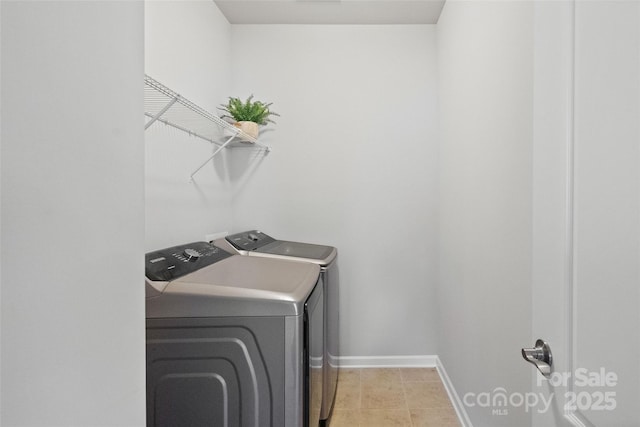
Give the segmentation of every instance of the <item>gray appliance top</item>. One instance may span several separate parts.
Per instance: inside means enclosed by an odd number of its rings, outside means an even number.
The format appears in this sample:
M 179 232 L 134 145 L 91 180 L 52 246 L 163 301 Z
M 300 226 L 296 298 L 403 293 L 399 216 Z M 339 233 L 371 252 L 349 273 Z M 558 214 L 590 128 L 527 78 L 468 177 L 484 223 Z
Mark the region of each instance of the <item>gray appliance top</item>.
M 337 256 L 337 251 L 336 247 L 305 243 L 277 240 L 257 230 L 251 230 L 226 237 L 227 246 L 222 244 L 218 245 L 228 250 L 230 245 L 236 253 L 250 256 L 301 260 L 309 262 L 325 267 L 329 265 Z
M 146 318 L 254 316 L 281 316 L 302 314 L 305 302 L 319 279 L 320 268 L 316 265 L 283 260 L 237 256 L 232 255 L 219 261 L 201 268 L 193 272 L 168 282 L 154 281 L 146 277 Z

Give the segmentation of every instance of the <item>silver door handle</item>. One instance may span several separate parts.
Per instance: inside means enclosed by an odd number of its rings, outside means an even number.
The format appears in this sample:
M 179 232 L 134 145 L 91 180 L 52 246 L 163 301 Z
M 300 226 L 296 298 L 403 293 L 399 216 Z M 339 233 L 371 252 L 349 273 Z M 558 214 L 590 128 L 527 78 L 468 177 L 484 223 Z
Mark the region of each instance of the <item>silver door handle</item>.
M 542 375 L 548 378 L 550 377 L 553 360 L 551 349 L 548 343 L 540 339 L 538 339 L 535 344 L 535 348 L 522 348 L 522 355 L 525 360 L 535 365 Z

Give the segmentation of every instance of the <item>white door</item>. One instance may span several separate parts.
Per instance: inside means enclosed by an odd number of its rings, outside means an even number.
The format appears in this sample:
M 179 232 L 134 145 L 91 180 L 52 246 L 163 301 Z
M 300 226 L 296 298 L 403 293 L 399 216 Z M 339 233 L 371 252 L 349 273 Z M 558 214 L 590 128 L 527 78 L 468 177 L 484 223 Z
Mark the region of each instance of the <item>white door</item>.
M 536 372 L 530 398 L 533 427 L 573 426 L 640 427 L 640 152 L 640 1 L 578 1 L 574 2 L 536 2 L 535 37 L 534 201 L 533 250 L 533 338 L 542 338 L 550 344 L 554 357 L 552 378 L 546 380 Z M 533 364 L 522 367 L 534 370 Z

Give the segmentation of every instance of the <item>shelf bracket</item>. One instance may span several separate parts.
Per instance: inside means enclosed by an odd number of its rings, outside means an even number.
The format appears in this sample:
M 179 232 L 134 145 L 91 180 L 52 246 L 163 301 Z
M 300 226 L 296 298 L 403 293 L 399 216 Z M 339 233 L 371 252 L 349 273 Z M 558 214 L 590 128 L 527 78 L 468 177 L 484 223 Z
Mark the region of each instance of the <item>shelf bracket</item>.
M 180 95 L 178 95 L 175 97 L 153 117 L 150 121 L 145 124 L 145 130 L 161 117 L 169 108 L 177 102 L 180 97 Z
M 233 141 L 232 140 L 237 136 L 233 135 L 228 139 L 214 151 L 214 153 L 203 163 L 190 175 L 190 179 L 189 182 L 194 182 L 194 178 L 193 180 L 194 175 L 198 172 L 208 163 L 221 151 L 229 144 Z

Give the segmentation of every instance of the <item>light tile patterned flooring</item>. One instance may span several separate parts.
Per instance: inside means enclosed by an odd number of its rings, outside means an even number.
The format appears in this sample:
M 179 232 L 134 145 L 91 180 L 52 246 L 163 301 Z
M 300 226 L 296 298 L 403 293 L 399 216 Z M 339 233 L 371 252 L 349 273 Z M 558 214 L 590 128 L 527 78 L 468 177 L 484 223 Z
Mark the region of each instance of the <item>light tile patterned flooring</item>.
M 457 417 L 436 369 L 432 368 L 368 368 L 364 369 L 340 369 L 335 404 L 329 427 L 390 427 L 394 426 L 415 427 L 460 427 Z

